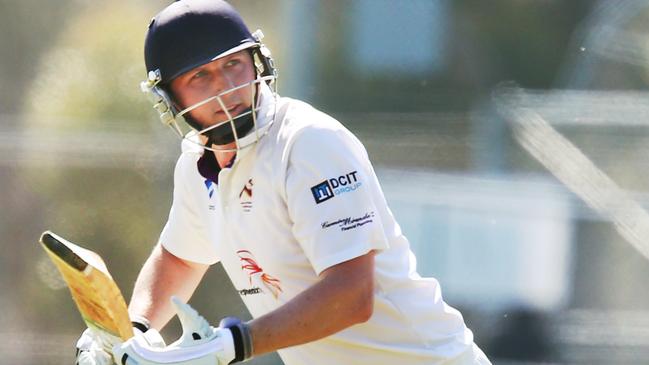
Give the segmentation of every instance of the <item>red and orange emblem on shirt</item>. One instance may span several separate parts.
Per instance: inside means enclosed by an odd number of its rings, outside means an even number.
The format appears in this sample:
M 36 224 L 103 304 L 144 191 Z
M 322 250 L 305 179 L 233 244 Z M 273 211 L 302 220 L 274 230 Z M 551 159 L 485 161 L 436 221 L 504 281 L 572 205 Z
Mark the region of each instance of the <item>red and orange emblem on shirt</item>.
M 282 291 L 281 286 L 281 281 L 264 272 L 262 268 L 257 263 L 252 253 L 247 250 L 239 250 L 237 252 L 242 264 L 242 270 L 246 271 L 249 277 L 250 284 L 253 285 L 253 282 L 257 282 L 254 284 L 260 284 L 270 291 L 276 299 Z

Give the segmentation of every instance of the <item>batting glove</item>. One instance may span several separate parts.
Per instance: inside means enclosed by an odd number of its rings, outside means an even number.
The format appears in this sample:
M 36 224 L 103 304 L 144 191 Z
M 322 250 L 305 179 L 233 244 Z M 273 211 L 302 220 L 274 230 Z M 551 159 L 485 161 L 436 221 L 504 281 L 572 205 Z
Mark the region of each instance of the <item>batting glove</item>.
M 82 334 L 76 345 L 76 365 L 113 365 L 112 348 L 122 342 L 119 338 L 110 335 L 100 330 L 88 328 Z M 134 337 L 141 337 L 149 346 L 156 347 L 164 347 L 165 343 L 158 331 L 154 329 L 149 329 L 145 333 L 137 327 L 133 327 Z
M 101 335 L 100 332 L 87 328 L 82 334 L 76 345 L 76 365 L 110 365 L 113 363 L 113 359 L 109 351 L 113 344 L 111 340 Z
M 112 349 L 117 363 L 123 365 L 158 365 L 163 364 L 186 365 L 203 365 L 228 364 L 246 360 L 252 356 L 252 343 L 249 331 L 246 324 L 237 319 L 229 318 L 221 322 L 222 327 L 214 328 L 190 306 L 174 296 L 171 300 L 175 308 L 183 330 L 181 337 L 174 343 L 164 348 L 156 348 L 149 345 L 140 338 L 135 337 Z

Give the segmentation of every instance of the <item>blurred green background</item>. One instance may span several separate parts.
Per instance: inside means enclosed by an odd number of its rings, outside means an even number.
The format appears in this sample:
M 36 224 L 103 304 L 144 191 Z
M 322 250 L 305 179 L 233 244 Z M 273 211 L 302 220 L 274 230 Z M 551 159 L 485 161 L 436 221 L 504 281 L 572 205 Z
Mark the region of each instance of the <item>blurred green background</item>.
M 649 264 L 619 232 L 614 216 L 591 208 L 577 188 L 569 187 L 522 146 L 501 103 L 537 112 L 643 209 L 649 206 L 648 154 L 649 138 L 649 0 L 493 1 L 457 0 L 232 0 L 251 28 L 262 28 L 280 70 L 279 94 L 305 100 L 338 118 L 364 141 L 393 211 L 418 256 L 420 273 L 439 278 L 448 303 L 461 309 L 480 346 L 498 364 L 641 364 L 649 354 Z M 0 364 L 72 364 L 75 342 L 84 326 L 59 276 L 36 241 L 46 228 L 101 254 L 128 299 L 138 271 L 164 226 L 171 202 L 173 166 L 180 150 L 178 140 L 160 124 L 137 84 L 145 77 L 142 46 L 148 20 L 170 1 L 0 0 L 0 310 Z M 214 324 L 224 315 L 249 316 L 219 265 L 214 266 L 191 302 Z M 253 360 L 255 364 L 281 364 L 276 354 Z M 179 335 L 176 322 L 164 331 L 167 341 Z M 649 236 L 640 235 L 638 240 L 649 244 Z

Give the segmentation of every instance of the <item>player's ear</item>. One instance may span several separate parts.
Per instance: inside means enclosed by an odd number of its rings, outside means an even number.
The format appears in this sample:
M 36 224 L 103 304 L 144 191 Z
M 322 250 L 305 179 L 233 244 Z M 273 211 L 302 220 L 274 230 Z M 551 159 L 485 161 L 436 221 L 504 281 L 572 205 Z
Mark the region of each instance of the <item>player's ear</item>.
M 183 106 L 179 103 L 175 93 L 170 83 L 169 85 L 165 85 L 162 89 L 166 94 L 168 101 L 171 105 L 173 107 L 178 111 L 183 110 Z

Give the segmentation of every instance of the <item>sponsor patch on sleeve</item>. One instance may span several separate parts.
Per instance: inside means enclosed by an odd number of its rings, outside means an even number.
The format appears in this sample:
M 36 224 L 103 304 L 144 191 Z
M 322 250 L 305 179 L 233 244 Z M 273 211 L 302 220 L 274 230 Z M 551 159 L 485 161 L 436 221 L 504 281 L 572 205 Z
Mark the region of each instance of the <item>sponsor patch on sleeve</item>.
M 316 204 L 319 204 L 330 199 L 342 194 L 354 191 L 362 186 L 362 182 L 357 178 L 357 171 L 353 171 L 343 175 L 328 179 L 310 188 Z
M 375 213 L 372 211 L 359 216 L 351 216 L 342 218 L 332 221 L 325 221 L 321 223 L 322 230 L 334 227 L 340 228 L 340 231 L 346 231 L 357 228 L 361 227 L 374 221 Z

